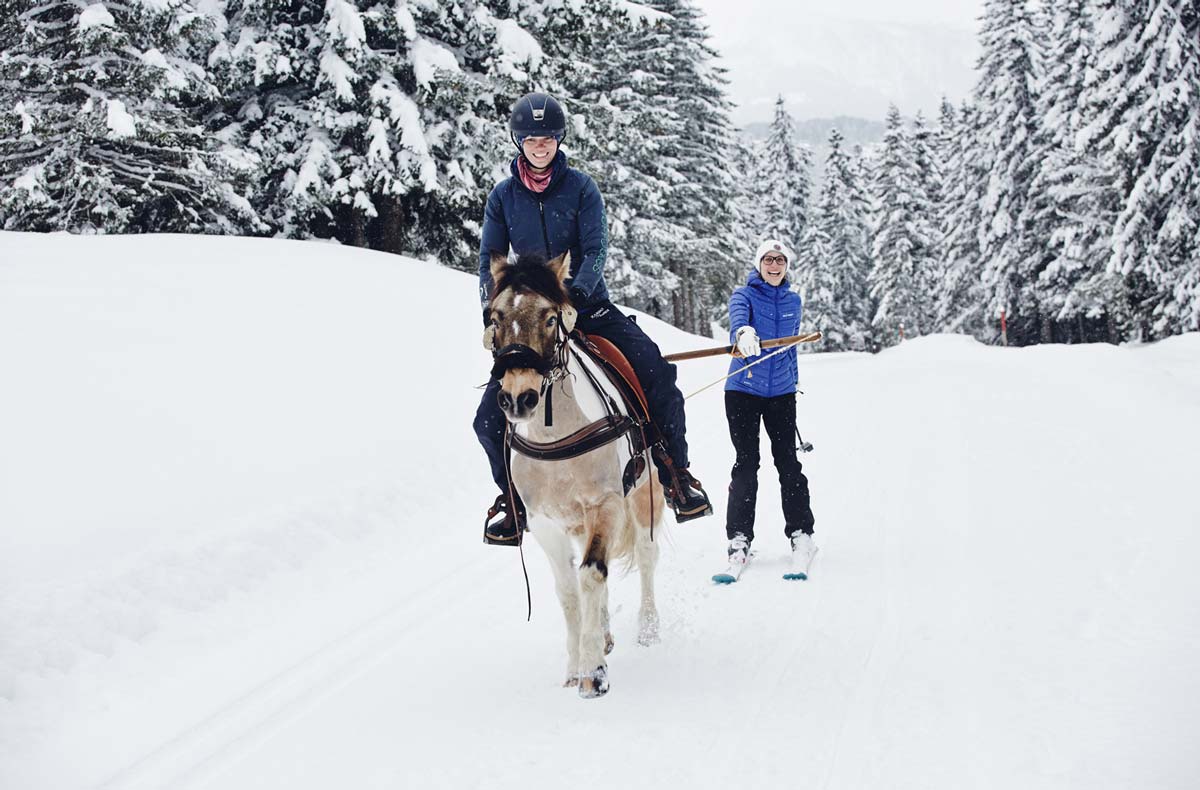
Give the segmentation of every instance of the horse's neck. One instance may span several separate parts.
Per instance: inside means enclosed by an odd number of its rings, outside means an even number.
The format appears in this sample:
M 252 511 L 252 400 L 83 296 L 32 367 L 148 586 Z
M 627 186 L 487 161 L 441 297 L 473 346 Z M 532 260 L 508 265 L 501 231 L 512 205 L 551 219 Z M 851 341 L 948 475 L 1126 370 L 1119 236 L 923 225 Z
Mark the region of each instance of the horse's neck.
M 537 442 L 548 442 L 558 440 L 606 416 L 607 412 L 600 394 L 596 392 L 582 361 L 577 354 L 571 352 L 568 356 L 568 374 L 550 386 L 552 396 L 540 400 L 538 412 L 530 422 L 519 427 L 518 432 L 529 440 Z M 545 422 L 545 410 L 548 404 L 552 410 L 552 426 L 546 427 Z M 603 385 L 607 386 L 602 373 L 594 369 L 592 373 Z

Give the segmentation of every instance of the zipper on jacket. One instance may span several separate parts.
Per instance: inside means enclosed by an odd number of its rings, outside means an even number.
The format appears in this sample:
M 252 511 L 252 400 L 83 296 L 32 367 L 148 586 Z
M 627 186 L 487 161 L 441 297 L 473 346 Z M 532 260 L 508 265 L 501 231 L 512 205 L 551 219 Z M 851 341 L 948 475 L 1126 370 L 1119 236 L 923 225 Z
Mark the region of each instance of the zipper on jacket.
M 782 337 L 780 326 L 781 324 L 781 317 L 780 298 L 782 285 L 775 287 L 774 300 L 774 318 L 775 322 L 774 333 L 774 337 Z M 776 359 L 772 359 L 772 368 L 770 372 L 769 389 L 773 388 L 776 378 L 777 365 L 774 364 L 782 360 Z
M 546 257 L 547 263 L 551 258 L 551 250 L 548 238 L 548 234 L 544 210 L 544 201 L 540 199 L 538 201 L 542 232 L 546 253 Z

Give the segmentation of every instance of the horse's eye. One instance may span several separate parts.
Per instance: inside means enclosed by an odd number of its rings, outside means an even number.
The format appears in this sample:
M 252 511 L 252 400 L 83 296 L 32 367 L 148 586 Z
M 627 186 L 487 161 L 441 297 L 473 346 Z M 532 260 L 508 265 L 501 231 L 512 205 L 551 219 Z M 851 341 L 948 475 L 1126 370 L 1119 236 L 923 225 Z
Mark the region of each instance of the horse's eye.
M 555 326 L 556 322 L 556 316 L 550 316 L 545 324 L 549 328 Z

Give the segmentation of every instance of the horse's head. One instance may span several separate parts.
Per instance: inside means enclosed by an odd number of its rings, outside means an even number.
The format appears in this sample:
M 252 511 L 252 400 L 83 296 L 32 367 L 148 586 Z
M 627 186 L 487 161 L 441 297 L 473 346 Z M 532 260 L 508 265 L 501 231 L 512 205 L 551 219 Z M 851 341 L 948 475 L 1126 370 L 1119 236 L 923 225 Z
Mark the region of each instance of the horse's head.
M 520 423 L 532 419 L 542 393 L 543 382 L 555 365 L 555 357 L 561 342 L 574 326 L 574 313 L 564 283 L 570 268 L 569 252 L 546 263 L 521 258 L 514 264 L 502 255 L 493 255 L 491 262 L 493 288 L 489 305 L 489 325 L 485 333 L 485 343 L 493 352 L 495 359 L 492 375 L 500 380 L 499 404 L 511 423 Z

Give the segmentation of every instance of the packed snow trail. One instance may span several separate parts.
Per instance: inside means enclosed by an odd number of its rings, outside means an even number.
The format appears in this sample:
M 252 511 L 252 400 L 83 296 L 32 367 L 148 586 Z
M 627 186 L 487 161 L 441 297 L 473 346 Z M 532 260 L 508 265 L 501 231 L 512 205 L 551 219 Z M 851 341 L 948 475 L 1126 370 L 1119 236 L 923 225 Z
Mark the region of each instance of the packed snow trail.
M 713 496 L 717 516 L 664 530 L 658 585 L 662 643 L 636 646 L 637 580 L 614 572 L 611 694 L 591 703 L 562 688 L 565 634 L 548 567 L 535 544 L 526 547 L 535 602 L 528 625 L 518 552 L 481 544 L 482 513 L 494 495 L 469 425 L 487 367 L 472 277 L 432 264 L 328 245 L 246 239 L 0 235 L 0 715 L 0 786 L 8 789 L 512 787 L 703 785 L 738 768 L 728 787 L 795 786 L 798 774 L 815 787 L 1192 787 L 1200 773 L 1191 745 L 1200 729 L 1197 553 L 1200 513 L 1189 466 L 1200 437 L 1200 337 L 1190 335 L 1143 347 L 988 348 L 963 337 L 925 337 L 876 355 L 803 356 L 800 431 L 818 450 L 802 457 L 812 488 L 819 554 L 809 581 L 783 581 L 790 557 L 765 438 L 753 568 L 735 585 L 714 586 L 710 572 L 724 560 L 724 491 L 732 459 L 719 391 L 688 401 L 693 468 Z M 712 345 L 642 316 L 643 325 L 667 352 Z M 717 359 L 680 364 L 681 388 L 689 391 L 724 373 Z M 412 338 L 437 326 L 442 350 L 418 350 Z

